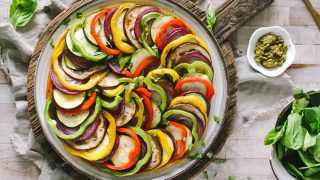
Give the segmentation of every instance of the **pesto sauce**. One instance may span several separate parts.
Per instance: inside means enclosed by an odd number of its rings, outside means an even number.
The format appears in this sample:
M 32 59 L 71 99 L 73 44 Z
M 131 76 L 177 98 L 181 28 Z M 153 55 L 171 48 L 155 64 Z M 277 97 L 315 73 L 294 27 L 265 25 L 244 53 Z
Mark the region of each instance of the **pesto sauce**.
M 284 41 L 282 37 L 278 36 L 273 33 L 268 33 L 259 38 L 259 39 L 254 50 L 254 60 L 262 65 L 263 67 L 268 68 L 274 68 L 283 65 L 286 59 L 286 55 L 288 48 L 288 46 L 284 45 Z

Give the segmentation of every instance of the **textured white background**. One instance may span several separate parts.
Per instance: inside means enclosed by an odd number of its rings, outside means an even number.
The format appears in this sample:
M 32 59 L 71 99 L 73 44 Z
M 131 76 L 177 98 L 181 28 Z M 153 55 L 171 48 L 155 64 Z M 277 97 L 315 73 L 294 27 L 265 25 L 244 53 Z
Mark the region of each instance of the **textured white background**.
M 304 4 L 301 0 L 276 0 L 273 4 L 247 23 L 232 35 L 232 42 L 238 50 L 237 53 L 241 54 L 245 54 L 248 42 L 251 35 L 257 28 L 264 26 L 271 26 L 275 25 L 283 27 L 289 31 L 297 50 L 297 54 L 295 62 L 296 66 L 290 68 L 287 72 L 291 77 L 296 87 L 302 87 L 307 90 L 316 89 L 320 89 L 320 32 Z M 217 165 L 213 164 L 208 167 L 209 179 L 229 179 L 228 176 L 235 176 L 239 179 L 246 179 L 250 176 L 252 179 L 263 180 L 275 179 L 270 167 L 268 159 L 271 149 L 263 145 L 263 137 L 274 124 L 276 118 L 276 114 L 262 119 L 242 133 L 234 133 L 229 139 L 218 157 L 227 159 L 226 163 Z M 31 162 L 20 159 L 15 152 L 10 142 L 10 137 L 13 131 L 13 124 L 16 110 L 13 97 L 10 90 L 10 84 L 0 69 L 0 175 L 0 179 L 37 179 L 39 173 L 35 165 Z M 0 0 L 0 24 L 8 20 L 8 11 L 11 0 Z M 313 5 L 320 11 L 320 0 L 312 0 Z M 212 0 L 216 6 L 223 3 L 226 0 Z M 203 179 L 201 174 L 195 179 Z M 308 65 L 299 68 L 299 64 Z M 215 178 L 213 176 L 217 170 L 218 174 Z

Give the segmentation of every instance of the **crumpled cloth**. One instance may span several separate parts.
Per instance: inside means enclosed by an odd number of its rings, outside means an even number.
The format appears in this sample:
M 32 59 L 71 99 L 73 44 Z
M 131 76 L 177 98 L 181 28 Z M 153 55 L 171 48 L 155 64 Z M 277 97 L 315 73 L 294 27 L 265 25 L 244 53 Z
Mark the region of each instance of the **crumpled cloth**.
M 26 92 L 28 60 L 34 49 L 38 39 L 41 33 L 50 21 L 60 12 L 70 5 L 73 1 L 63 0 L 38 0 L 38 9 L 32 21 L 26 26 L 15 30 L 9 20 L 5 21 L 0 21 L 0 67 L 11 82 L 12 87 L 12 91 L 15 97 L 15 102 L 17 110 L 16 119 L 14 123 L 14 133 L 11 138 L 14 148 L 21 157 L 34 162 L 41 171 L 39 179 L 53 180 L 70 179 L 70 177 L 62 170 L 55 167 L 48 159 L 45 153 L 35 139 L 30 126 L 27 113 L 27 99 Z M 235 121 L 235 127 L 234 131 L 242 131 L 254 123 L 258 123 L 259 116 L 267 113 L 276 107 L 280 108 L 278 101 L 292 95 L 293 85 L 288 75 L 284 74 L 275 78 L 268 78 L 253 70 L 249 65 L 245 56 L 237 59 L 236 60 L 237 73 L 239 84 L 237 110 Z M 49 7 L 51 11 L 46 13 L 42 9 Z

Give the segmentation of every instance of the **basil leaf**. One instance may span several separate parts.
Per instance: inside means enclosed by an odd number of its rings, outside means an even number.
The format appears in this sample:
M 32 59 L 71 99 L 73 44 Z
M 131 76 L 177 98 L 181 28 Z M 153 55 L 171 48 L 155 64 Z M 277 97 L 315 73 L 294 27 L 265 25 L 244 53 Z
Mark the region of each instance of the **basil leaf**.
M 285 155 L 285 148 L 280 142 L 277 147 L 277 155 L 279 160 L 281 160 Z
M 313 107 L 309 108 L 305 108 L 303 111 L 304 116 L 303 118 L 303 122 L 302 122 L 305 128 L 312 134 L 318 134 L 320 131 L 320 107 Z
M 35 0 L 12 0 L 10 7 L 10 14 L 9 16 L 15 28 L 24 26 L 30 21 L 36 10 L 37 6 L 37 1 Z
M 287 168 L 288 172 L 296 178 L 299 179 L 305 179 L 304 175 L 298 170 L 300 169 L 298 169 L 292 164 L 288 162 L 286 162 L 286 166 L 289 168 Z
M 312 156 L 313 155 L 311 155 L 307 152 L 301 151 L 303 150 L 298 150 L 298 153 L 300 158 L 304 164 L 308 167 L 313 167 L 320 166 L 320 164 L 315 161 Z M 301 169 L 300 167 L 299 169 Z
M 208 8 L 206 18 L 207 23 L 207 27 L 212 34 L 213 32 L 216 21 L 215 9 L 214 8 L 212 3 L 211 3 Z
M 207 171 L 203 171 L 203 176 L 205 179 L 209 179 L 208 174 L 208 172 Z
M 279 129 L 281 130 L 277 130 L 280 128 L 277 127 L 276 129 L 272 129 L 265 137 L 264 142 L 265 145 L 270 145 L 274 144 L 282 138 L 285 132 L 285 130 L 287 126 L 287 120 L 284 125 Z
M 320 135 L 318 135 L 316 139 L 316 143 L 313 149 L 313 155 L 314 159 L 318 162 L 320 162 Z
M 287 147 L 292 149 L 296 150 L 302 147 L 304 140 L 304 132 L 302 126 L 301 127 L 302 116 L 296 113 L 292 114 L 291 113 L 288 117 L 287 123 L 287 127 L 284 135 L 281 141 L 282 144 Z
M 310 98 L 311 97 L 307 94 L 301 89 L 298 89 L 294 91 L 293 96 L 295 98 L 295 102 L 294 100 L 292 107 L 292 112 L 295 113 L 300 113 L 304 108 L 308 106 Z
M 304 143 L 302 149 L 305 151 L 310 147 L 314 146 L 316 143 L 317 136 L 314 136 L 310 135 L 308 131 L 304 129 L 305 133 Z

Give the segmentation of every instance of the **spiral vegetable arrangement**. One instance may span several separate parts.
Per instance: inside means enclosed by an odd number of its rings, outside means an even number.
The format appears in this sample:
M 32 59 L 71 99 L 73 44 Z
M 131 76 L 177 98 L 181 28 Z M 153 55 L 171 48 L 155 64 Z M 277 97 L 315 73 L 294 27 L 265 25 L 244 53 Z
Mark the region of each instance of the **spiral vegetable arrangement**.
M 129 3 L 93 12 L 75 19 L 56 44 L 53 51 L 48 82 L 47 100 L 45 110 L 45 117 L 52 130 L 59 138 L 63 140 L 66 151 L 91 162 L 117 176 L 127 176 L 160 168 L 181 158 L 197 146 L 208 124 L 208 116 L 210 108 L 210 102 L 214 94 L 213 79 L 213 69 L 208 47 L 201 39 L 197 37 L 183 20 L 152 6 Z

